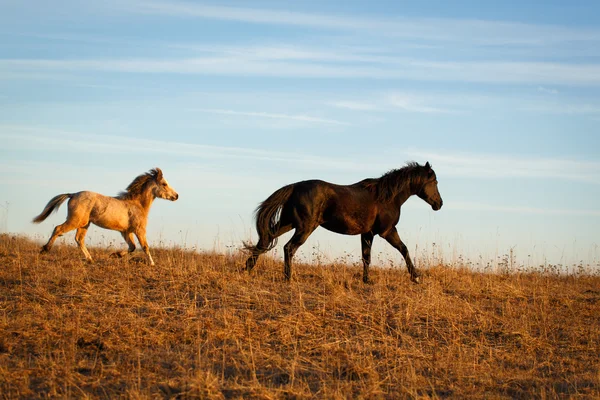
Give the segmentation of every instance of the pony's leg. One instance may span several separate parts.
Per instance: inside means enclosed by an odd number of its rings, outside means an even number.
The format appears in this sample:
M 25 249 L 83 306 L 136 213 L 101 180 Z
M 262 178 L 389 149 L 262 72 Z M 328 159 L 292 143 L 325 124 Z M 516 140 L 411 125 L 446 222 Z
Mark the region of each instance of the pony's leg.
M 420 276 L 413 264 L 409 255 L 408 250 L 406 246 L 401 240 L 395 227 L 384 236 L 384 237 L 389 243 L 401 253 L 405 260 L 407 268 L 413 282 L 420 283 Z
M 265 237 L 260 237 L 258 242 L 256 246 L 252 249 L 252 253 L 246 262 L 246 270 L 251 271 L 254 267 L 260 255 L 268 251 L 269 244 L 269 240 Z M 292 225 L 291 224 L 283 226 L 280 226 L 279 229 L 275 235 L 275 239 L 276 238 L 289 231 L 292 229 Z
M 150 253 L 149 247 L 146 238 L 146 234 L 145 230 L 143 231 L 138 231 L 137 230 L 136 235 L 141 246 L 147 256 L 151 266 L 154 266 L 155 264 Z
M 113 253 L 114 256 L 122 257 L 135 251 L 136 246 L 135 245 L 134 239 L 133 232 L 121 232 L 122 235 L 124 239 L 128 245 L 128 250 L 124 250 L 116 252 Z
M 369 274 L 369 267 L 371 259 L 371 248 L 374 236 L 372 232 L 368 232 L 361 235 L 362 260 L 363 262 L 363 283 L 369 283 L 368 272 Z
M 284 247 L 284 273 L 286 281 L 291 279 L 291 274 L 292 260 L 294 255 L 297 250 L 307 239 L 310 235 L 318 226 L 303 229 L 297 228 L 296 229 L 292 238 L 288 241 Z
M 51 236 L 47 243 L 41 248 L 41 253 L 48 252 L 51 248 L 56 239 L 66 233 L 77 228 L 76 224 L 72 224 L 68 219 L 66 222 L 62 224 L 55 227 Z
M 78 228 L 75 237 L 75 239 L 79 247 L 84 254 L 86 258 L 89 262 L 93 262 L 93 260 L 90 254 L 85 245 L 85 238 L 87 231 L 89 227 L 89 223 L 83 227 Z

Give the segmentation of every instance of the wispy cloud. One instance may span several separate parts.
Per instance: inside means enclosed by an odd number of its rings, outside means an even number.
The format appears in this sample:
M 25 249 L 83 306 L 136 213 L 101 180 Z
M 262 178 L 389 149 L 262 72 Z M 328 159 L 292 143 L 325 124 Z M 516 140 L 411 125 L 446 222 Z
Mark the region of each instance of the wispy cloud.
M 515 44 L 534 46 L 540 46 L 558 42 L 567 43 L 575 41 L 592 42 L 600 41 L 600 29 L 571 28 L 548 25 L 539 25 L 499 21 L 440 18 L 389 18 L 381 16 L 367 16 L 359 18 L 342 15 L 336 15 L 261 8 L 249 8 L 207 5 L 188 2 L 142 1 L 123 2 L 122 6 L 128 8 L 130 12 L 152 14 L 185 18 L 196 18 L 246 22 L 247 23 L 297 26 L 335 30 L 360 31 L 367 33 L 408 38 L 415 38 L 447 42 L 451 41 L 499 45 Z
M 559 93 L 558 90 L 552 88 L 548 88 L 540 86 L 538 86 L 537 91 L 541 93 L 550 94 L 555 95 Z
M 453 111 L 449 109 L 441 108 L 433 106 L 427 104 L 429 100 L 422 97 L 412 95 L 402 94 L 394 94 L 390 95 L 388 99 L 391 105 L 395 107 L 408 112 L 425 113 L 432 113 L 436 114 L 443 113 L 452 113 Z
M 433 81 L 448 81 L 506 83 L 542 83 L 582 85 L 600 85 L 600 64 L 579 65 L 575 64 L 531 62 L 434 62 L 412 59 L 397 60 L 394 64 L 386 64 L 374 66 L 369 63 L 335 64 L 319 62 L 292 62 L 242 58 L 229 56 L 182 59 L 78 59 L 64 60 L 42 59 L 0 59 L 0 75 L 33 73 L 37 74 L 41 71 L 80 72 L 94 72 L 162 74 L 197 74 L 234 76 L 258 76 L 347 79 L 352 78 L 377 79 L 395 79 Z
M 264 150 L 252 148 L 207 145 L 181 142 L 144 139 L 110 135 L 99 135 L 29 126 L 0 125 L 0 139 L 6 143 L 5 149 L 58 151 L 82 153 L 113 154 L 117 153 L 160 154 L 169 154 L 193 158 L 212 159 L 225 159 L 248 160 L 272 162 L 308 169 L 320 169 L 325 168 L 346 171 L 364 171 L 364 166 L 356 164 L 353 160 L 337 159 L 290 152 Z M 377 169 L 378 163 L 373 162 L 372 166 Z M 380 170 L 385 170 L 381 165 Z
M 338 108 L 346 109 L 356 111 L 375 111 L 379 109 L 377 105 L 370 103 L 366 102 L 352 101 L 331 101 L 326 104 Z
M 600 184 L 600 161 L 581 161 L 557 158 L 529 157 L 515 157 L 492 154 L 483 154 L 423 151 L 414 149 L 405 152 L 417 159 L 426 159 L 434 164 L 434 169 L 437 165 L 447 175 L 481 178 L 506 178 L 510 177 L 533 178 L 556 178 Z
M 240 116 L 258 118 L 277 119 L 288 120 L 320 124 L 339 125 L 351 125 L 348 123 L 336 120 L 302 115 L 295 115 L 275 113 L 259 112 L 248 112 L 231 110 L 221 109 L 211 109 L 202 108 L 193 110 L 197 111 L 212 114 L 227 115 Z
M 596 217 L 600 216 L 600 210 L 563 209 L 552 209 L 532 207 L 514 206 L 507 206 L 495 205 L 472 202 L 454 202 L 452 203 L 448 203 L 445 207 L 450 210 L 471 211 L 484 211 L 503 212 L 525 214 L 553 215 L 558 216 L 585 216 Z
M 251 148 L 206 145 L 181 142 L 155 140 L 106 135 L 98 135 L 28 126 L 0 125 L 0 139 L 6 144 L 5 150 L 16 149 L 77 152 L 106 153 L 170 154 L 192 158 L 250 160 L 272 162 L 312 169 L 326 168 L 340 171 L 365 172 L 363 163 L 357 164 L 354 159 L 323 157 L 293 152 L 266 150 Z M 556 178 L 600 184 L 600 161 L 584 161 L 556 158 L 528 157 L 517 157 L 487 154 L 440 152 L 412 149 L 399 152 L 407 159 L 428 160 L 446 176 L 456 176 L 491 179 L 518 177 L 519 178 Z M 365 161 L 374 176 L 392 167 L 399 167 L 375 159 Z
M 542 103 L 531 104 L 520 108 L 524 111 L 548 114 L 569 115 L 575 115 L 600 116 L 600 104 L 594 104 L 582 103 L 578 104 L 574 103 Z

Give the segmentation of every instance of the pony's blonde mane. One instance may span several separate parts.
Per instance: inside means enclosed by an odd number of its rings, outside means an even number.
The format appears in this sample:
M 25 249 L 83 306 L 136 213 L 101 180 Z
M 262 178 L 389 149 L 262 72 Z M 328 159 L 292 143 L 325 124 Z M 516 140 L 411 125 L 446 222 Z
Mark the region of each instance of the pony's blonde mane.
M 116 197 L 123 200 L 128 200 L 139 197 L 146 189 L 148 184 L 155 181 L 159 174 L 159 170 L 155 168 L 146 173 L 140 175 L 133 180 L 128 186 L 125 191 L 120 192 Z

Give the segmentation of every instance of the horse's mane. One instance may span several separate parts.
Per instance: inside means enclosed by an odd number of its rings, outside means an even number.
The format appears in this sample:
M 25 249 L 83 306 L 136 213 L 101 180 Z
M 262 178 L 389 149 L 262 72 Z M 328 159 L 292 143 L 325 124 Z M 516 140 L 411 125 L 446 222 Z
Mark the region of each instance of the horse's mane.
M 148 172 L 140 175 L 133 180 L 127 187 L 125 191 L 120 192 L 116 197 L 123 200 L 129 200 L 137 197 L 142 194 L 145 189 L 146 185 L 150 182 L 154 181 L 159 174 L 159 172 L 157 169 L 153 169 Z
M 421 181 L 426 177 L 425 173 L 425 168 L 416 162 L 408 162 L 405 166 L 398 169 L 393 169 L 384 174 L 379 179 L 369 179 L 364 181 L 363 185 L 371 190 L 375 191 L 377 200 L 383 202 L 391 200 L 395 195 L 409 187 L 416 181 Z

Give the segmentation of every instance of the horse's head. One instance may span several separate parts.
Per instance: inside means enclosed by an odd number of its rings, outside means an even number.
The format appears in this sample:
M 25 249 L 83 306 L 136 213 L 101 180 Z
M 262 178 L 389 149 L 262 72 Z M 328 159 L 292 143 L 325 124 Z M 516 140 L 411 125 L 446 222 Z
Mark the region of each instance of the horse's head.
M 436 211 L 440 209 L 443 205 L 443 201 L 440 194 L 438 190 L 438 184 L 435 172 L 433 170 L 428 161 L 424 167 L 426 175 L 425 175 L 423 184 L 421 188 L 417 193 L 418 196 L 429 204 L 430 204 L 433 210 Z
M 177 192 L 172 188 L 164 177 L 161 169 L 156 167 L 155 185 L 153 190 L 155 197 L 166 199 L 172 201 L 176 201 L 179 197 Z

